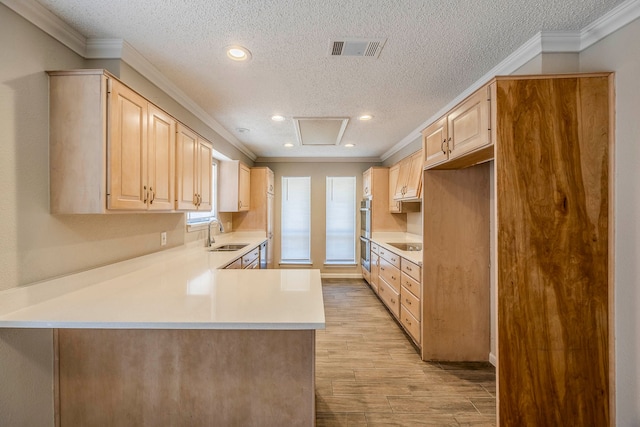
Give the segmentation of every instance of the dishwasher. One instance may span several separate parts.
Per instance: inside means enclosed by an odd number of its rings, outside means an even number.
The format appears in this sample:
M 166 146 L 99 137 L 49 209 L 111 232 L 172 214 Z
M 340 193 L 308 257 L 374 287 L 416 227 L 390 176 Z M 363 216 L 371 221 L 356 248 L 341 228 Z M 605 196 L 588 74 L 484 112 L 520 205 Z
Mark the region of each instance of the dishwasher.
M 266 269 L 267 267 L 267 243 L 265 240 L 260 246 L 260 256 L 259 254 L 260 259 L 260 263 L 259 268 L 262 269 Z

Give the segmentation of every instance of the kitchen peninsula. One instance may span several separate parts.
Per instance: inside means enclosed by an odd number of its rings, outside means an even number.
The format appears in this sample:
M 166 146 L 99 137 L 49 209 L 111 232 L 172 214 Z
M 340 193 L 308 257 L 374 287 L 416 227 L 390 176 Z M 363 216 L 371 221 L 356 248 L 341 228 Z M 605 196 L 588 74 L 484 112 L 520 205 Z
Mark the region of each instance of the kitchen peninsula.
M 315 418 L 315 331 L 326 326 L 319 270 L 231 270 L 219 269 L 267 239 L 246 234 L 220 240 L 215 246 L 227 243 L 248 243 L 244 249 L 230 252 L 210 252 L 200 244 L 180 247 L 88 271 L 0 293 L 0 328 L 51 328 L 54 335 L 56 362 L 56 413 L 61 425 L 147 425 L 187 424 L 196 425 L 313 425 Z

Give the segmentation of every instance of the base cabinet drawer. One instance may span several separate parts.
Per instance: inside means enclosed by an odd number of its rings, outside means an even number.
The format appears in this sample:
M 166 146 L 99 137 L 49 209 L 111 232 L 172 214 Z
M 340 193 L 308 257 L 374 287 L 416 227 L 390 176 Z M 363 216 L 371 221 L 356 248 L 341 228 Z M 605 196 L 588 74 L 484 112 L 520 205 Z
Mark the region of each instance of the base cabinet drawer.
M 400 313 L 400 320 L 402 324 L 409 334 L 414 340 L 418 344 L 420 344 L 420 322 L 404 307 L 406 306 L 401 306 Z
M 225 267 L 225 269 L 242 269 L 242 259 L 240 258 L 238 258 L 232 262 Z
M 378 284 L 378 288 L 379 296 L 392 313 L 398 318 L 400 317 L 400 300 L 399 295 L 384 279 L 380 279 Z
M 253 262 L 259 259 L 259 247 L 256 247 L 242 257 L 242 262 L 243 268 L 250 268 L 249 266 L 253 264 Z
M 419 282 L 421 279 L 421 267 L 413 262 L 403 258 L 401 260 L 401 271 L 415 280 Z
M 389 250 L 380 246 L 378 252 L 380 257 L 385 259 L 390 264 L 399 269 L 400 267 L 400 259 L 401 257 Z
M 413 315 L 416 319 L 420 319 L 420 299 L 418 298 L 410 292 L 403 286 L 401 289 L 401 305 Z
M 400 293 L 400 270 L 390 263 L 385 259 L 381 257 L 379 259 L 380 268 L 379 266 L 379 276 L 385 280 L 389 285 L 393 287 L 396 293 Z
M 243 269 L 259 269 L 259 261 L 260 260 L 256 259 L 254 261 L 247 265 L 245 265 L 244 264 Z
M 401 275 L 401 286 L 410 292 L 419 299 L 421 296 L 421 289 L 420 282 L 415 280 L 410 276 L 402 272 Z

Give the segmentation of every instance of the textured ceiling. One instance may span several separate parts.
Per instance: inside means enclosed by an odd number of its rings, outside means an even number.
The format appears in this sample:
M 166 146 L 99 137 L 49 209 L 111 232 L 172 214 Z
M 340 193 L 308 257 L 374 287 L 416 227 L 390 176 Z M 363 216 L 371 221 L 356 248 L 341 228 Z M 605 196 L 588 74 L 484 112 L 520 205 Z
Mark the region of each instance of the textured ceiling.
M 88 38 L 123 38 L 216 120 L 259 157 L 380 157 L 497 64 L 540 31 L 580 30 L 623 1 L 619 0 L 390 0 L 383 1 L 253 0 L 134 0 L 37 0 L 43 5 Z M 285 142 L 298 143 L 292 117 L 350 117 L 340 147 L 282 147 Z M 378 58 L 346 57 L 328 57 L 329 40 L 344 37 L 388 39 Z M 245 63 L 229 61 L 223 47 L 236 44 L 244 46 L 252 52 L 252 60 Z M 375 117 L 362 123 L 355 118 L 365 112 Z M 285 122 L 275 122 L 269 118 L 275 114 L 286 116 Z M 240 133 L 237 128 L 247 128 L 250 132 Z M 356 144 L 354 148 L 343 147 L 347 143 Z

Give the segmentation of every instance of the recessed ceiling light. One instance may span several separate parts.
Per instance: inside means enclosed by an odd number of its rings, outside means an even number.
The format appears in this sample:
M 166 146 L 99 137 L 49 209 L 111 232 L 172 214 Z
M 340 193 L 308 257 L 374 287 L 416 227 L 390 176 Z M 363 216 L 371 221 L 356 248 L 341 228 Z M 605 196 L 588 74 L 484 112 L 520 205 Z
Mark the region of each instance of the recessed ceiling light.
M 348 143 L 344 145 L 347 148 L 351 148 L 355 146 L 356 145 L 352 143 Z
M 280 115 L 274 115 L 270 118 L 274 121 L 278 121 L 278 122 L 286 120 L 285 119 L 285 117 Z
M 239 133 L 249 133 L 250 131 L 249 129 L 245 128 L 236 128 L 236 131 Z
M 240 46 L 230 46 L 226 48 L 227 56 L 231 59 L 235 61 L 243 61 L 247 60 L 251 58 L 251 54 L 249 50 L 244 47 Z
M 358 117 L 359 120 L 364 121 L 370 120 L 374 117 L 372 115 L 366 114 Z
M 292 143 L 286 143 L 282 145 L 285 147 L 290 148 L 294 146 L 294 144 Z

